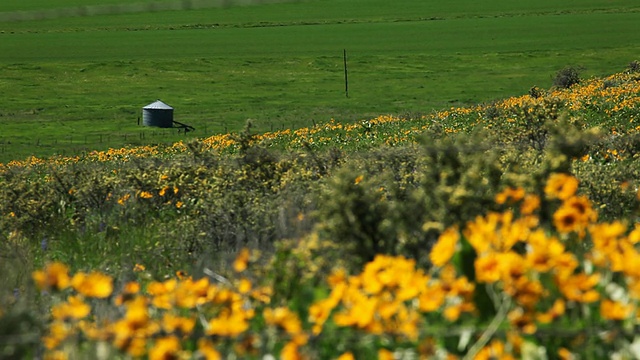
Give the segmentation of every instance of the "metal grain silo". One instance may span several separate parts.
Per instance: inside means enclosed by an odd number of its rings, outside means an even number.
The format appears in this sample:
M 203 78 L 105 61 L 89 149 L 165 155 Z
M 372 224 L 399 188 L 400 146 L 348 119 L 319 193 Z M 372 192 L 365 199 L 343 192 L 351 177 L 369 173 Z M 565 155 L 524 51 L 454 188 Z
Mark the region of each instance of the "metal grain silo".
M 173 127 L 173 108 L 165 103 L 159 100 L 158 100 L 144 107 L 143 108 L 143 126 L 152 126 L 165 128 L 169 128 Z

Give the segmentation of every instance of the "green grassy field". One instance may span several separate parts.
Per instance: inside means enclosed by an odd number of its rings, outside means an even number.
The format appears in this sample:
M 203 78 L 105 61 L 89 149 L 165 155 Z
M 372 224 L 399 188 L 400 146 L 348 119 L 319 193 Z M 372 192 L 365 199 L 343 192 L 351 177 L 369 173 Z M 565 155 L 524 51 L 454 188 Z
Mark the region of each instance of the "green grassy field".
M 635 1 L 535 1 L 493 1 L 488 5 L 471 1 L 435 2 L 362 0 L 358 1 L 331 0 L 158 12 L 123 13 L 95 16 L 62 16 L 48 20 L 0 22 L 0 161 L 61 153 L 68 155 L 86 150 L 173 141 L 186 137 L 175 130 L 144 129 L 136 124 L 143 106 L 159 98 L 175 107 L 175 118 L 198 129 L 186 136 L 202 136 L 241 129 L 247 119 L 253 119 L 258 131 L 307 126 L 333 118 L 345 122 L 374 117 L 380 114 L 423 113 L 452 106 L 480 103 L 527 92 L 531 86 L 550 87 L 554 73 L 568 65 L 583 67 L 583 77 L 618 72 L 640 53 L 640 34 L 635 30 L 640 9 Z M 96 1 L 61 1 L 24 4 L 14 0 L 1 3 L 1 13 L 98 5 Z M 349 98 L 345 96 L 343 49 L 348 54 Z
M 0 358 L 177 358 L 388 359 L 454 356 L 458 358 L 637 358 L 640 305 L 640 226 L 640 118 L 639 8 L 632 1 L 449 1 L 324 0 L 240 6 L 241 2 L 194 0 L 132 3 L 64 0 L 9 1 L 0 4 L 0 249 Z M 137 125 L 143 106 L 159 98 L 176 107 L 176 119 L 198 129 L 186 135 Z M 549 90 L 558 71 L 568 65 L 581 68 L 582 82 Z M 349 54 L 349 98 L 344 94 L 342 49 Z M 167 146 L 120 147 L 125 145 L 171 142 L 187 136 L 205 138 Z M 57 153 L 71 156 L 1 164 L 9 160 Z M 80 156 L 85 151 L 108 147 L 119 149 Z M 237 131 L 252 118 L 252 132 Z M 193 10 L 158 11 L 172 5 Z

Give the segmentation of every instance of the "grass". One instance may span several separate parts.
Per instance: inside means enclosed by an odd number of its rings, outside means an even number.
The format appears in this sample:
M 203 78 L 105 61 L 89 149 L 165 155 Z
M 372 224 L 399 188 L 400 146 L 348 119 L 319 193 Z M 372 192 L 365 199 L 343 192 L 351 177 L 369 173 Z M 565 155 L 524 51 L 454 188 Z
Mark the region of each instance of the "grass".
M 445 5 L 428 2 L 339 1 L 333 0 L 162 12 L 162 16 L 149 12 L 80 17 L 63 17 L 47 20 L 0 23 L 0 65 L 4 80 L 0 85 L 0 161 L 23 158 L 139 144 L 176 141 L 183 137 L 174 132 L 161 132 L 136 126 L 141 107 L 159 98 L 176 108 L 176 120 L 195 126 L 197 131 L 189 136 L 202 136 L 241 129 L 247 119 L 253 119 L 258 131 L 301 127 L 333 118 L 346 122 L 375 117 L 380 114 L 425 113 L 451 106 L 481 103 L 515 94 L 524 94 L 532 85 L 550 87 L 554 73 L 568 65 L 583 67 L 585 77 L 616 72 L 637 55 L 640 36 L 634 29 L 639 17 L 634 1 L 593 1 L 559 7 L 555 2 L 518 2 L 496 1 L 485 7 L 466 0 Z M 349 74 L 349 99 L 345 95 L 343 49 L 347 49 Z M 0 6 L 0 11 L 31 10 L 20 2 L 9 1 Z M 76 1 L 51 3 L 47 8 L 78 6 Z

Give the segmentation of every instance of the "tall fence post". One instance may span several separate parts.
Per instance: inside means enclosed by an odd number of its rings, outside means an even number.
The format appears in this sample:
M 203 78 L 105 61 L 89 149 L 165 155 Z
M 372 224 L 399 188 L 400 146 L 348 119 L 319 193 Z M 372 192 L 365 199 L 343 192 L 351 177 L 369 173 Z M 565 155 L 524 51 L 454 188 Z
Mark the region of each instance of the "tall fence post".
M 349 97 L 348 88 L 348 78 L 347 59 L 347 53 L 345 48 L 343 52 L 344 67 L 344 71 L 345 87 L 345 94 L 347 98 Z

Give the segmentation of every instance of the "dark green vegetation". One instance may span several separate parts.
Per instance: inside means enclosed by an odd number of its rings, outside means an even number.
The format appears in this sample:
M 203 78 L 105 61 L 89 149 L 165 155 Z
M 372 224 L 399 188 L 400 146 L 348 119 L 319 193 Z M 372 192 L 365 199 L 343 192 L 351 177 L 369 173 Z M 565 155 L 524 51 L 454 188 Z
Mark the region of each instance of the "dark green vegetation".
M 189 137 L 240 130 L 247 119 L 253 119 L 257 132 L 306 126 L 333 118 L 345 122 L 374 117 L 380 114 L 426 113 L 447 107 L 486 102 L 511 95 L 526 93 L 531 86 L 550 87 L 555 73 L 568 65 L 584 68 L 583 77 L 609 74 L 638 56 L 640 35 L 636 30 L 640 15 L 636 1 L 493 1 L 487 4 L 469 0 L 449 1 L 426 1 L 330 0 L 173 11 L 132 13 L 0 23 L 0 161 L 61 153 L 68 155 L 91 149 L 174 141 L 184 137 L 175 130 L 163 131 L 136 126 L 141 107 L 159 98 L 176 108 L 176 120 L 197 127 Z M 0 3 L 0 11 L 36 10 L 94 5 L 98 2 L 62 1 L 26 4 L 13 0 Z M 349 98 L 345 97 L 342 49 L 348 50 L 349 78 Z

